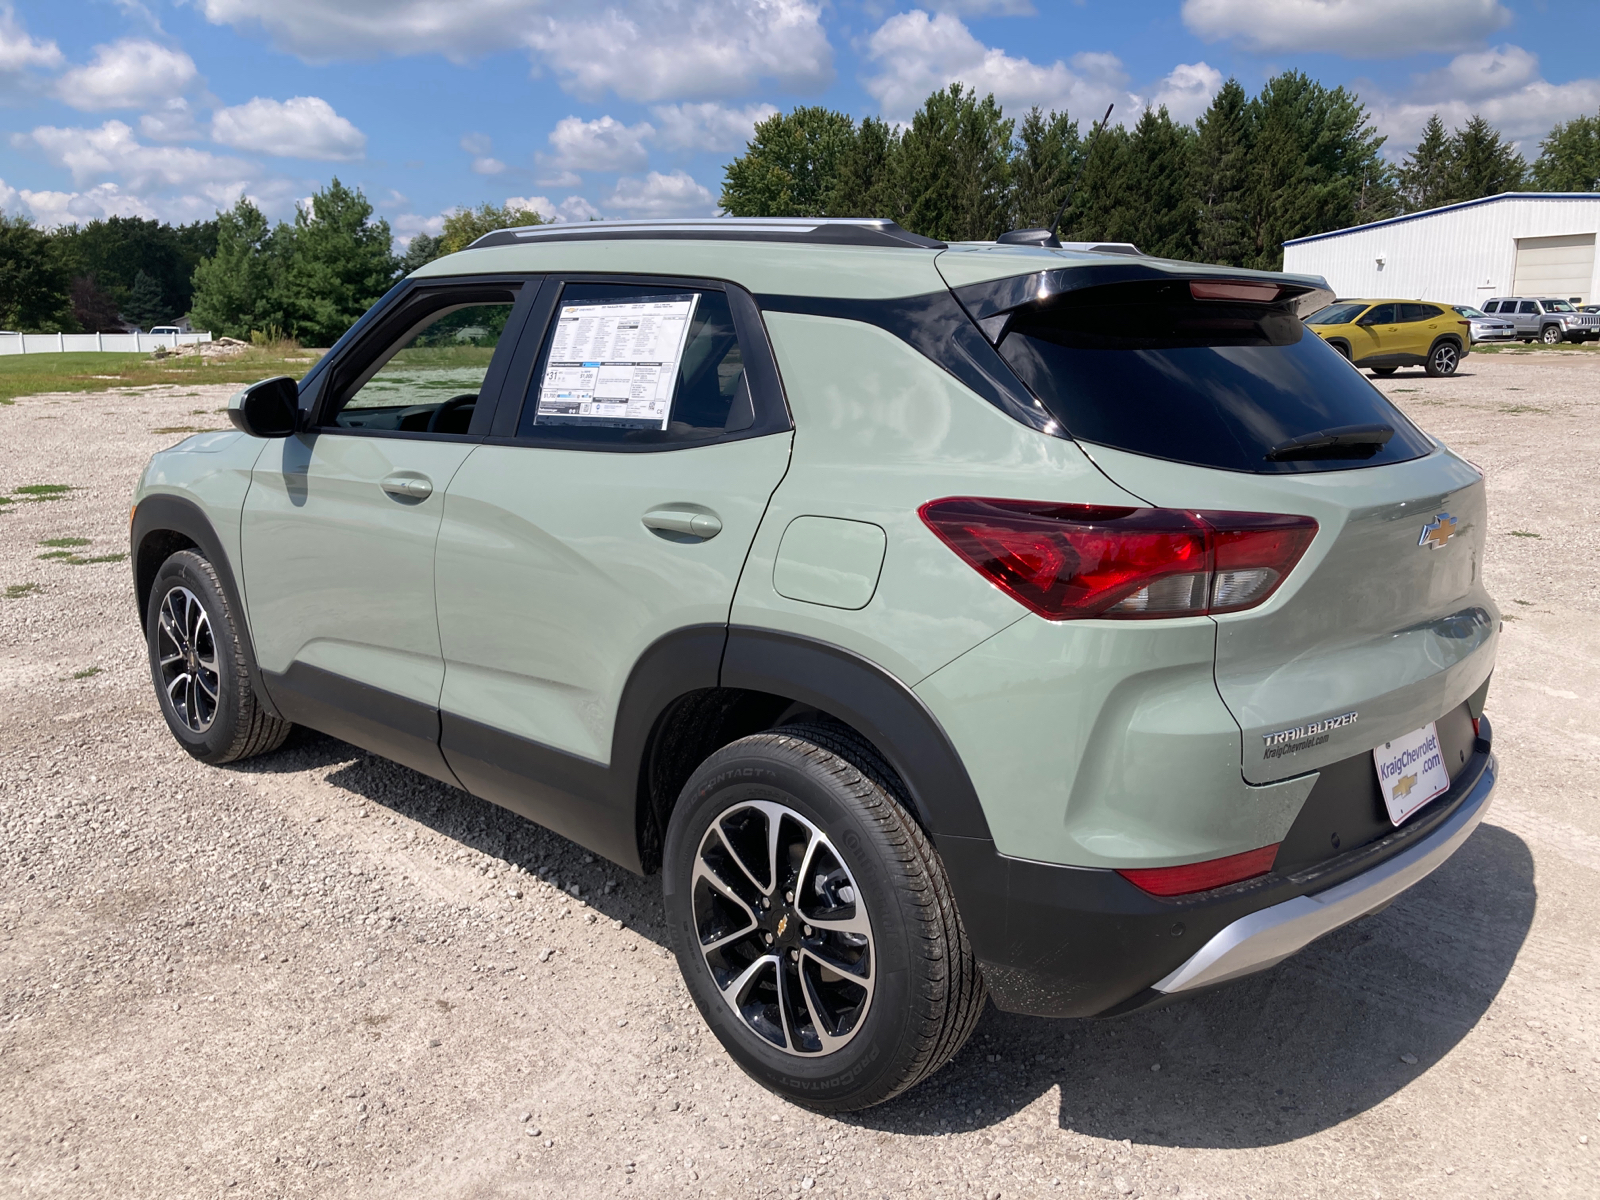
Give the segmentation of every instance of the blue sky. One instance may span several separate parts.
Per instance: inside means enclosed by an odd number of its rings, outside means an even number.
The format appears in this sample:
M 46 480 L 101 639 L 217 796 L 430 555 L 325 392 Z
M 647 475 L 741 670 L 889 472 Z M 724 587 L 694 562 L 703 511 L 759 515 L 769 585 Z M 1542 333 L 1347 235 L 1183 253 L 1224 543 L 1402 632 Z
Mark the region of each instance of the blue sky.
M 1191 120 L 1230 74 L 1253 91 L 1272 73 L 1292 67 L 1359 92 L 1394 154 L 1405 152 L 1432 111 L 1453 125 L 1480 111 L 1530 152 L 1555 120 L 1600 111 L 1599 5 L 1510 0 L 951 0 L 916 7 L 869 0 L 589 0 L 78 0 L 0 4 L 0 207 L 50 226 L 117 213 L 192 221 L 247 195 L 278 218 L 334 174 L 364 190 L 401 239 L 437 228 L 452 207 L 516 200 L 555 220 L 713 213 L 725 161 L 742 150 L 754 122 L 773 111 L 810 103 L 903 121 L 931 90 L 957 78 L 997 97 L 1010 113 L 1065 107 L 1086 125 L 1115 100 L 1117 121 L 1134 121 L 1143 106 L 1165 103 L 1176 118 Z

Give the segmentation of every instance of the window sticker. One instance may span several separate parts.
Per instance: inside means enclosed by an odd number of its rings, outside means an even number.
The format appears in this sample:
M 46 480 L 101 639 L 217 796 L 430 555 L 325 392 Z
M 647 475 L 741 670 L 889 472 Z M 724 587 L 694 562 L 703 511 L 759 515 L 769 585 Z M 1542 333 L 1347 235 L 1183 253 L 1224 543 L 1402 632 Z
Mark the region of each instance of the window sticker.
M 538 396 L 535 424 L 665 430 L 668 424 L 682 356 L 699 297 L 696 292 L 635 299 L 575 302 L 562 304 Z

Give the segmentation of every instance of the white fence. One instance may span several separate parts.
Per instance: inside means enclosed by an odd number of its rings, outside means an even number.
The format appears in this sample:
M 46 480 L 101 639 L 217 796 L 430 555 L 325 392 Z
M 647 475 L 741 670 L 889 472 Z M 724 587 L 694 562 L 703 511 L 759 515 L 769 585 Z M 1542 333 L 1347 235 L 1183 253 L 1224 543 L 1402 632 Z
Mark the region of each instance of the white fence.
M 212 342 L 211 332 L 170 334 L 127 333 L 123 334 L 42 334 L 0 333 L 0 355 L 103 351 L 110 352 L 148 352 L 160 347 L 174 349 L 178 346 Z

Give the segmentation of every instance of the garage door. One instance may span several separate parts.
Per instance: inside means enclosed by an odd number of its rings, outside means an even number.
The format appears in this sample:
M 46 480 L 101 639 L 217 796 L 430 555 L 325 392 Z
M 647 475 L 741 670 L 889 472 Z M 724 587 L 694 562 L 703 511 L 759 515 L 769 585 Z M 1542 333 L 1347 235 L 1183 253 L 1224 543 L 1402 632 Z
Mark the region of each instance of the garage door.
M 1590 292 L 1594 271 L 1596 236 L 1589 234 L 1517 239 L 1517 252 L 1513 293 L 1521 296 L 1580 297 L 1586 303 L 1592 299 Z

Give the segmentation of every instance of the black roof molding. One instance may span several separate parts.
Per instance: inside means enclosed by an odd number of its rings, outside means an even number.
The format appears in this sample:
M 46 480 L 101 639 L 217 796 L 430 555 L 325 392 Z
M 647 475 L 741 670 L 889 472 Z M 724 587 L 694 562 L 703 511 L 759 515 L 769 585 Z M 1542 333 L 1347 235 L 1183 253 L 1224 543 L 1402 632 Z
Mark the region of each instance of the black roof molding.
M 563 222 L 498 230 L 485 234 L 470 245 L 469 249 L 554 242 L 631 239 L 640 240 L 704 240 L 769 242 L 874 247 L 891 247 L 945 250 L 946 243 L 909 232 L 892 221 L 882 219 L 713 217 L 660 220 Z

